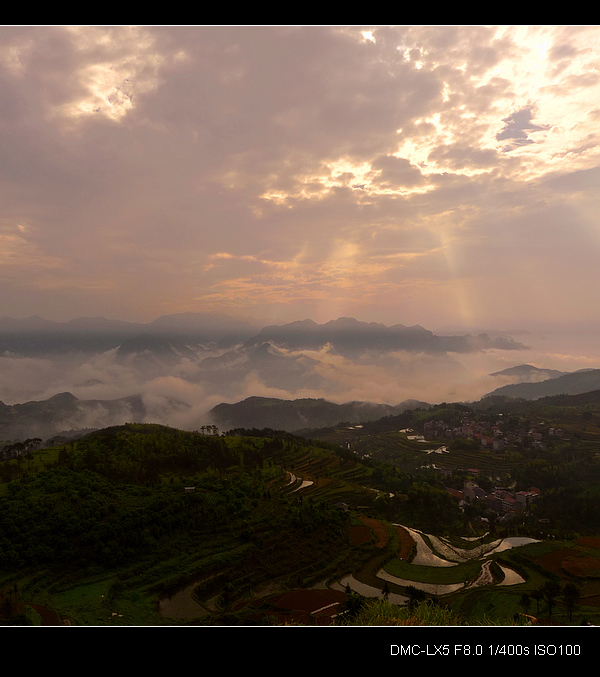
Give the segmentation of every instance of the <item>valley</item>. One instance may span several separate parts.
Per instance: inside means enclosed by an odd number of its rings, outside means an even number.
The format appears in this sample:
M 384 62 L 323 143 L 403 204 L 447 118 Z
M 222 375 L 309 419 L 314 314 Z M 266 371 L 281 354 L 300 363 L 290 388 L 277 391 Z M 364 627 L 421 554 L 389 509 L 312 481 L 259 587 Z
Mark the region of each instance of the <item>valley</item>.
M 410 397 L 387 401 L 316 396 L 323 384 L 365 383 L 402 377 L 426 377 L 426 369 L 454 370 L 459 353 L 479 361 L 491 354 L 522 354 L 528 348 L 502 336 L 440 337 L 420 327 L 386 326 L 344 318 L 321 325 L 309 321 L 276 327 L 205 324 L 201 335 L 198 316 L 187 315 L 162 319 L 145 326 L 110 324 L 100 318 L 42 327 L 38 318 L 18 326 L 0 322 L 8 384 L 15 369 L 37 367 L 49 379 L 69 387 L 42 399 L 0 404 L 0 621 L 6 625 L 31 624 L 110 625 L 329 625 L 418 622 L 420 617 L 451 625 L 600 622 L 600 526 L 597 509 L 600 480 L 600 392 L 596 387 L 599 370 L 545 370 L 526 364 L 487 374 L 480 398 L 471 401 L 433 400 Z M 261 391 L 261 382 L 269 394 L 234 399 L 241 386 Z
M 600 435 L 600 400 L 588 394 L 585 406 L 563 397 L 560 402 L 505 402 L 504 416 L 516 427 L 543 425 L 542 444 L 526 435 L 497 450 L 483 448 L 463 431 L 447 439 L 425 437 L 456 429 L 452 422 L 470 421 L 470 433 L 489 418 L 491 411 L 449 404 L 411 410 L 358 425 L 342 425 L 303 437 L 282 431 L 252 429 L 184 431 L 159 425 L 130 424 L 104 429 L 48 447 L 41 445 L 0 463 L 0 585 L 3 622 L 27 622 L 36 606 L 53 611 L 55 622 L 86 625 L 259 624 L 278 622 L 309 624 L 349 623 L 352 601 L 366 614 L 370 604 L 386 600 L 401 612 L 434 602 L 456 624 L 515 624 L 532 615 L 541 624 L 570 622 L 565 587 L 577 587 L 576 622 L 600 623 L 600 546 L 596 505 L 600 474 L 597 442 Z M 534 494 L 514 509 L 517 493 Z M 540 591 L 551 584 L 558 587 L 550 598 Z M 550 427 L 564 431 L 561 438 L 548 436 Z M 327 604 L 320 604 L 328 593 L 334 596 Z

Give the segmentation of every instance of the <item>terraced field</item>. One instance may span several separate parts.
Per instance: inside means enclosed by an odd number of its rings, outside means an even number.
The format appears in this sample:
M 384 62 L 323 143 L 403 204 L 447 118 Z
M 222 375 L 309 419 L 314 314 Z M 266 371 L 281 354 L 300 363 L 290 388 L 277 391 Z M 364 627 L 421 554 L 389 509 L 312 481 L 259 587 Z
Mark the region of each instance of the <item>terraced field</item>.
M 347 585 L 356 592 L 369 597 L 381 596 L 385 587 L 395 604 L 407 604 L 414 589 L 438 599 L 471 623 L 485 623 L 486 618 L 504 618 L 512 623 L 514 618 L 523 616 L 525 610 L 540 616 L 539 623 L 550 623 L 543 601 L 534 610 L 523 608 L 523 597 L 530 596 L 532 605 L 535 593 L 549 581 L 557 581 L 560 588 L 572 583 L 578 588 L 580 595 L 577 605 L 577 618 L 595 626 L 600 620 L 600 538 L 584 538 L 569 542 L 544 542 L 522 537 L 498 539 L 446 539 L 395 524 L 402 544 L 392 556 L 375 557 L 359 571 L 332 582 L 331 587 L 341 590 Z M 566 622 L 566 608 L 559 595 L 553 622 Z M 371 530 L 371 542 L 376 537 Z
M 393 603 L 406 603 L 417 590 L 448 605 L 463 619 L 478 619 L 490 613 L 496 618 L 521 612 L 520 598 L 550 580 L 576 583 L 581 590 L 581 614 L 589 620 L 600 614 L 600 540 L 592 538 L 524 544 L 485 536 L 475 541 L 446 536 L 466 528 L 459 508 L 436 478 L 402 474 L 394 464 L 379 465 L 350 452 L 292 438 L 235 437 L 211 439 L 170 430 L 128 426 L 77 447 L 52 467 L 2 486 L 3 558 L 5 569 L 0 572 L 0 594 L 11 593 L 16 582 L 29 606 L 40 603 L 78 624 L 154 624 L 203 623 L 243 618 L 236 604 L 298 589 L 325 589 L 345 594 L 347 585 L 362 595 L 380 597 L 385 592 Z M 380 436 L 361 436 L 373 450 L 376 443 L 412 470 L 432 456 L 431 446 L 405 430 Z M 487 459 L 486 454 L 462 451 L 434 455 L 461 468 Z M 391 485 L 406 486 L 406 493 L 389 489 Z M 442 523 L 440 530 L 416 525 Z M 454 522 L 439 520 L 451 513 Z M 285 603 L 300 597 L 290 594 Z
M 357 429 L 352 430 L 339 430 L 322 436 L 323 441 L 340 444 L 356 454 L 358 458 L 370 457 L 376 460 L 392 464 L 404 472 L 410 472 L 420 467 L 432 464 L 440 468 L 451 470 L 461 468 L 477 468 L 483 471 L 500 475 L 510 472 L 513 464 L 508 454 L 501 454 L 486 450 L 449 449 L 442 440 L 427 440 L 411 431 L 401 430 L 384 432 L 368 435 Z

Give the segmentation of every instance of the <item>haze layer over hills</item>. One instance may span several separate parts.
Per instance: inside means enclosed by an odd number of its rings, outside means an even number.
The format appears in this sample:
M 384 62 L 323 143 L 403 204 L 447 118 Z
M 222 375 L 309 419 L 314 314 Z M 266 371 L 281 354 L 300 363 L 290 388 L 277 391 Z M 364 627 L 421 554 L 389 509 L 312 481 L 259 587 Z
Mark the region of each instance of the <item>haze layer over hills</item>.
M 165 316 L 144 324 L 96 318 L 81 318 L 57 323 L 38 317 L 24 319 L 0 318 L 0 400 L 2 404 L 0 438 L 47 436 L 67 430 L 119 424 L 130 421 L 156 422 L 188 429 L 199 429 L 204 424 L 237 425 L 240 419 L 223 416 L 227 404 L 271 401 L 304 402 L 289 415 L 280 408 L 275 418 L 264 418 L 265 408 L 261 405 L 261 418 L 266 426 L 293 429 L 329 425 L 338 420 L 359 421 L 361 416 L 371 418 L 406 407 L 406 402 L 474 401 L 498 389 L 526 381 L 554 380 L 573 370 L 536 367 L 525 361 L 540 354 L 535 349 L 507 335 L 481 332 L 470 334 L 435 333 L 421 326 L 387 325 L 344 317 L 321 324 L 308 319 L 280 325 L 262 325 L 255 321 L 211 314 L 189 313 Z M 314 421 L 305 418 L 304 405 L 320 401 L 319 412 Z M 592 384 L 593 376 L 582 376 L 588 385 Z

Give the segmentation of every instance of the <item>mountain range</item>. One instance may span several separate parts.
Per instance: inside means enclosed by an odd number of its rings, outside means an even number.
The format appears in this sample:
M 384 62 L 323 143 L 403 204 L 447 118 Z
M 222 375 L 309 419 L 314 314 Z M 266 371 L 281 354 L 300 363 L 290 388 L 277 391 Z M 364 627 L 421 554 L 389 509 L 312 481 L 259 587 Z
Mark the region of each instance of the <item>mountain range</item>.
M 237 403 L 221 403 L 211 410 L 207 418 L 222 431 L 238 428 L 269 428 L 294 432 L 306 429 L 329 427 L 344 422 L 357 424 L 399 414 L 409 409 L 432 406 L 424 402 L 410 400 L 397 405 L 390 405 L 367 402 L 350 402 L 338 404 L 319 398 L 304 398 L 289 400 L 253 396 Z M 77 435 L 77 431 L 101 428 L 130 421 L 145 422 L 150 413 L 142 397 L 133 396 L 109 400 L 81 400 L 65 391 L 43 401 L 33 401 L 9 406 L 0 401 L 0 441 L 39 437 L 44 440 L 57 436 L 67 437 Z M 185 403 L 171 401 L 170 406 L 188 407 Z
M 320 324 L 309 319 L 277 325 L 207 313 L 183 313 L 163 316 L 145 324 L 97 317 L 78 318 L 67 322 L 52 322 L 36 316 L 19 320 L 0 316 L 0 400 L 9 403 L 39 401 L 61 392 L 70 392 L 81 400 L 112 399 L 149 392 L 156 399 L 162 386 L 169 385 L 170 397 L 200 407 L 199 398 L 206 400 L 205 413 L 218 402 L 234 402 L 255 395 L 283 398 L 324 397 L 334 402 L 355 401 L 400 402 L 411 398 L 434 402 L 453 390 L 453 383 L 468 377 L 459 357 L 484 356 L 490 352 L 520 352 L 527 348 L 509 337 L 484 334 L 439 335 L 418 325 L 387 325 L 344 317 Z M 172 424 L 188 427 L 189 421 L 176 420 Z
M 561 375 L 536 382 L 522 382 L 502 386 L 487 394 L 486 397 L 499 396 L 532 400 L 555 395 L 576 395 L 600 389 L 600 369 L 586 369 L 568 373 L 562 373 Z
M 0 402 L 0 440 L 5 441 L 38 437 L 44 440 L 58 434 L 90 428 L 100 428 L 117 420 L 126 421 L 143 420 L 146 413 L 145 407 L 139 395 L 110 400 L 95 400 L 81 401 L 70 393 L 64 392 L 42 401 L 34 401 L 11 405 Z
M 20 319 L 0 316 L 0 353 L 7 351 L 19 355 L 57 354 L 77 351 L 86 353 L 104 351 L 119 347 L 122 343 L 143 337 L 170 339 L 173 344 L 198 343 L 216 343 L 222 346 L 232 346 L 247 339 L 259 330 L 260 325 L 225 315 L 209 313 L 180 313 L 160 317 L 148 323 L 139 323 L 107 319 L 103 317 L 81 317 L 65 322 L 56 322 L 36 316 Z
M 0 318 L 0 440 L 37 436 L 45 438 L 69 429 L 102 427 L 131 421 L 163 423 L 193 430 L 210 423 L 224 430 L 239 427 L 268 427 L 292 431 L 330 426 L 343 421 L 353 424 L 399 413 L 408 407 L 429 406 L 426 402 L 456 401 L 444 395 L 453 392 L 453 383 L 469 377 L 456 355 L 485 356 L 486 351 L 511 351 L 516 355 L 528 347 L 508 337 L 485 334 L 439 335 L 418 325 L 387 325 L 344 317 L 320 324 L 308 319 L 274 326 L 215 314 L 184 313 L 164 316 L 147 323 L 125 322 L 96 317 L 56 323 L 36 316 L 24 319 Z M 503 385 L 489 394 L 528 398 L 600 388 L 592 372 L 566 373 L 522 364 L 490 375 L 486 382 Z
M 399 350 L 432 353 L 461 352 L 470 352 L 494 348 L 506 350 L 523 350 L 527 347 L 511 339 L 503 337 L 493 338 L 484 333 L 477 335 L 439 336 L 419 325 L 407 326 L 400 324 L 389 326 L 373 322 L 362 322 L 352 318 L 342 317 L 322 324 L 310 320 L 297 321 L 282 325 L 267 326 L 244 343 L 247 348 L 266 342 L 271 342 L 291 350 L 316 350 L 330 344 L 337 353 L 350 355 L 366 351 L 390 351 Z
M 553 369 L 543 369 L 527 364 L 523 364 L 492 373 L 491 372 L 490 376 L 514 378 L 516 382 L 537 382 L 559 377 L 569 373 Z
M 126 341 L 160 339 L 170 342 L 170 347 L 194 343 L 251 349 L 265 343 L 272 343 L 290 350 L 317 350 L 329 344 L 338 353 L 354 354 L 370 350 L 381 351 L 405 350 L 438 354 L 448 352 L 470 352 L 495 348 L 502 350 L 525 350 L 526 346 L 507 337 L 492 338 L 486 333 L 475 335 L 439 336 L 419 325 L 407 326 L 400 324 L 390 326 L 343 317 L 321 324 L 309 319 L 284 324 L 260 327 L 258 323 L 210 313 L 183 313 L 159 317 L 150 323 L 135 323 L 98 317 L 90 318 L 83 317 L 64 322 L 55 322 L 36 316 L 23 319 L 0 317 L 0 353 L 7 352 L 26 355 L 74 351 L 100 351 L 118 347 Z
M 204 415 L 203 422 L 214 424 L 222 431 L 238 428 L 269 428 L 291 432 L 330 427 L 343 422 L 352 425 L 373 421 L 389 416 L 397 415 L 409 409 L 432 407 L 429 403 L 412 399 L 394 405 L 363 401 L 335 403 L 322 398 L 300 398 L 292 399 L 252 396 L 233 403 L 220 402 Z M 92 399 L 83 401 L 67 391 L 44 400 L 11 405 L 0 402 L 0 440 L 6 441 L 36 437 L 46 439 L 56 435 L 74 433 L 79 429 L 98 428 L 130 421 L 149 422 L 157 414 L 149 405 L 145 397 L 135 395 L 109 400 Z M 479 402 L 485 403 L 486 398 L 506 398 L 532 400 L 559 395 L 574 396 L 600 390 L 600 369 L 589 369 L 564 374 L 541 381 L 517 383 L 500 387 L 484 396 Z M 540 377 L 539 370 L 528 364 L 494 373 L 501 376 L 507 374 Z M 170 410 L 185 412 L 191 409 L 189 404 L 180 400 L 165 398 Z M 196 421 L 196 428 L 200 428 L 200 421 Z
M 407 410 L 421 407 L 428 408 L 432 405 L 414 400 L 409 400 L 396 405 L 390 405 L 367 402 L 350 402 L 338 404 L 321 399 L 303 398 L 292 400 L 283 400 L 275 398 L 251 397 L 239 402 L 230 404 L 222 403 L 213 408 L 210 413 L 211 417 L 221 429 L 226 430 L 238 428 L 268 428 L 293 432 L 308 429 L 331 427 L 340 423 L 358 424 L 401 413 Z

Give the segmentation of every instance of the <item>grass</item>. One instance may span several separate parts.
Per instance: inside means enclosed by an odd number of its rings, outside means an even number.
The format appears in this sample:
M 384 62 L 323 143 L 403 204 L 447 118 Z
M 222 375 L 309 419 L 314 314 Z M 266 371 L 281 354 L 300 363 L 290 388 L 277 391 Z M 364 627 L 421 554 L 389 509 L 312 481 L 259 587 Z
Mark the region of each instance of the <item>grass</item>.
M 389 574 L 399 578 L 422 583 L 445 585 L 468 582 L 476 578 L 481 569 L 481 562 L 475 561 L 459 564 L 449 567 L 441 567 L 417 565 L 413 565 L 397 558 L 394 558 L 384 565 L 384 570 Z
M 352 619 L 342 623 L 347 625 L 364 626 L 453 626 L 464 625 L 463 621 L 450 608 L 427 601 L 421 603 L 412 608 L 392 604 L 384 599 L 374 599 L 366 602 L 358 614 Z
M 163 625 L 168 623 L 158 612 L 156 592 L 143 587 L 131 589 L 120 590 L 116 595 L 114 591 L 115 587 L 119 587 L 119 579 L 114 576 L 96 581 L 86 582 L 53 595 L 53 607 L 63 616 L 76 619 L 76 625 Z
M 79 625 L 106 625 L 110 619 L 110 613 L 109 604 L 111 587 L 114 582 L 114 577 L 91 578 L 79 584 L 71 585 L 65 583 L 57 585 L 44 581 L 44 573 L 21 582 L 21 597 L 25 603 L 34 603 L 49 606 L 57 612 L 60 617 L 69 619 L 76 618 Z
M 513 624 L 519 613 L 523 613 L 523 608 L 519 606 L 520 594 L 498 587 L 474 588 L 449 599 L 448 604 L 456 615 L 461 618 L 468 619 L 469 625 L 490 625 L 490 619 L 494 619 L 494 623 L 500 625 Z

